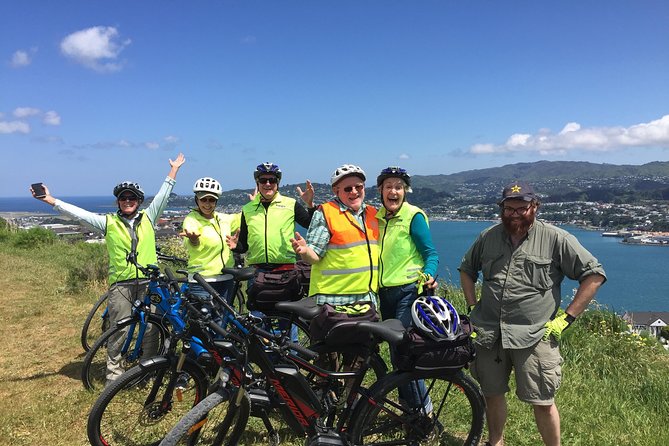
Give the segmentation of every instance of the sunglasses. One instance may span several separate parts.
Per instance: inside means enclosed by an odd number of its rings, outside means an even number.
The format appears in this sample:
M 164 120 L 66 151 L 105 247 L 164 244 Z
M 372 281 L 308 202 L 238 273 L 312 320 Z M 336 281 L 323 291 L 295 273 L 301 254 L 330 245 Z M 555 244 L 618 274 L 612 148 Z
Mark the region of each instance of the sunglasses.
M 216 203 L 217 201 L 217 199 L 213 197 L 204 197 L 197 199 L 201 202 L 206 203 Z
M 265 178 L 259 178 L 257 181 L 258 184 L 266 184 L 264 183 L 274 184 L 278 183 L 278 179 L 275 177 L 269 177 Z
M 138 197 L 134 195 L 127 195 L 118 197 L 119 202 L 125 201 L 134 202 L 134 201 L 138 201 Z
M 343 189 L 345 193 L 350 193 L 355 189 L 356 192 L 362 192 L 360 191 L 364 190 L 364 185 L 360 184 L 361 185 L 349 186 L 341 188 Z

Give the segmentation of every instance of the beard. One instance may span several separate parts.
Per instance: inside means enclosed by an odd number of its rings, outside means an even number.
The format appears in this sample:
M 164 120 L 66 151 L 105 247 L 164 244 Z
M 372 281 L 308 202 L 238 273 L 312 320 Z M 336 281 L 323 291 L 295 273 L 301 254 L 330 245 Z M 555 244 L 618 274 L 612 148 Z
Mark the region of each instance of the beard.
M 535 221 L 535 211 L 531 209 L 527 213 L 526 215 L 520 216 L 516 215 L 509 217 L 502 215 L 501 218 L 502 222 L 507 233 L 512 236 L 524 236 Z

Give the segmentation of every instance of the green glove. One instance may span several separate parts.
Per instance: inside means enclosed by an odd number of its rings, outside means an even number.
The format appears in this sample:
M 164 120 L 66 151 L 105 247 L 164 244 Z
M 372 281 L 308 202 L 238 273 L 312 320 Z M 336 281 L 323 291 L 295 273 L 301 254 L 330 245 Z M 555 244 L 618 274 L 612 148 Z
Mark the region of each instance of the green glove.
M 567 328 L 568 328 L 575 318 L 567 313 L 564 313 L 547 322 L 545 325 L 546 330 L 543 336 L 543 340 L 548 340 L 551 334 L 552 334 L 558 342 L 561 338 L 562 332 Z

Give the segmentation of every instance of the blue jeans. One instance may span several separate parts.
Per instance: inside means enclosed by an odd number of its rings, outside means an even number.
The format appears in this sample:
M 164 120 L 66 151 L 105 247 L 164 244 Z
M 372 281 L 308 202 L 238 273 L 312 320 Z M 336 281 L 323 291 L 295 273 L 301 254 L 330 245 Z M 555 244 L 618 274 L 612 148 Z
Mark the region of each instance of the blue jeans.
M 395 318 L 400 320 L 403 326 L 407 328 L 412 325 L 412 316 L 411 311 L 412 305 L 418 296 L 418 292 L 416 283 L 390 287 L 380 288 L 379 293 L 380 309 L 383 320 Z M 416 380 L 404 386 L 400 386 L 398 389 L 400 399 L 405 401 L 411 408 L 420 408 L 422 405 L 425 409 L 426 413 L 431 413 L 433 408 L 432 403 L 426 390 L 425 384 L 423 380 Z M 391 347 L 390 352 L 392 361 L 396 353 L 395 349 Z
M 227 281 L 213 282 L 208 282 L 214 289 L 226 302 L 231 303 L 232 301 L 232 292 L 234 288 L 234 280 L 225 280 Z M 190 283 L 189 286 L 189 291 L 196 296 L 204 299 L 211 300 L 212 296 L 200 285 L 196 283 Z

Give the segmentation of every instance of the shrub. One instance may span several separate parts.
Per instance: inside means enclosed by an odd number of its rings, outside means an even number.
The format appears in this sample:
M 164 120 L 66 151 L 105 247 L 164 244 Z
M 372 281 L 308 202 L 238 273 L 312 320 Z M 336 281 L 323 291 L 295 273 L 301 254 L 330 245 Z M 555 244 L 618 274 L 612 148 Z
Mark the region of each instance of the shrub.
M 158 243 L 159 244 L 161 253 L 165 255 L 179 257 L 179 258 L 188 259 L 188 253 L 187 248 L 184 246 L 182 237 L 171 237 L 169 238 L 164 238 L 159 240 Z
M 73 253 L 68 257 L 67 264 L 67 269 L 66 286 L 69 291 L 78 292 L 92 284 L 103 282 L 107 281 L 108 271 L 108 257 L 105 245 L 101 244 L 78 243 L 73 246 Z
M 42 245 L 53 245 L 57 238 L 56 235 L 50 230 L 40 227 L 34 227 L 24 231 L 18 231 L 12 238 L 12 242 L 15 247 L 27 249 L 38 247 Z

